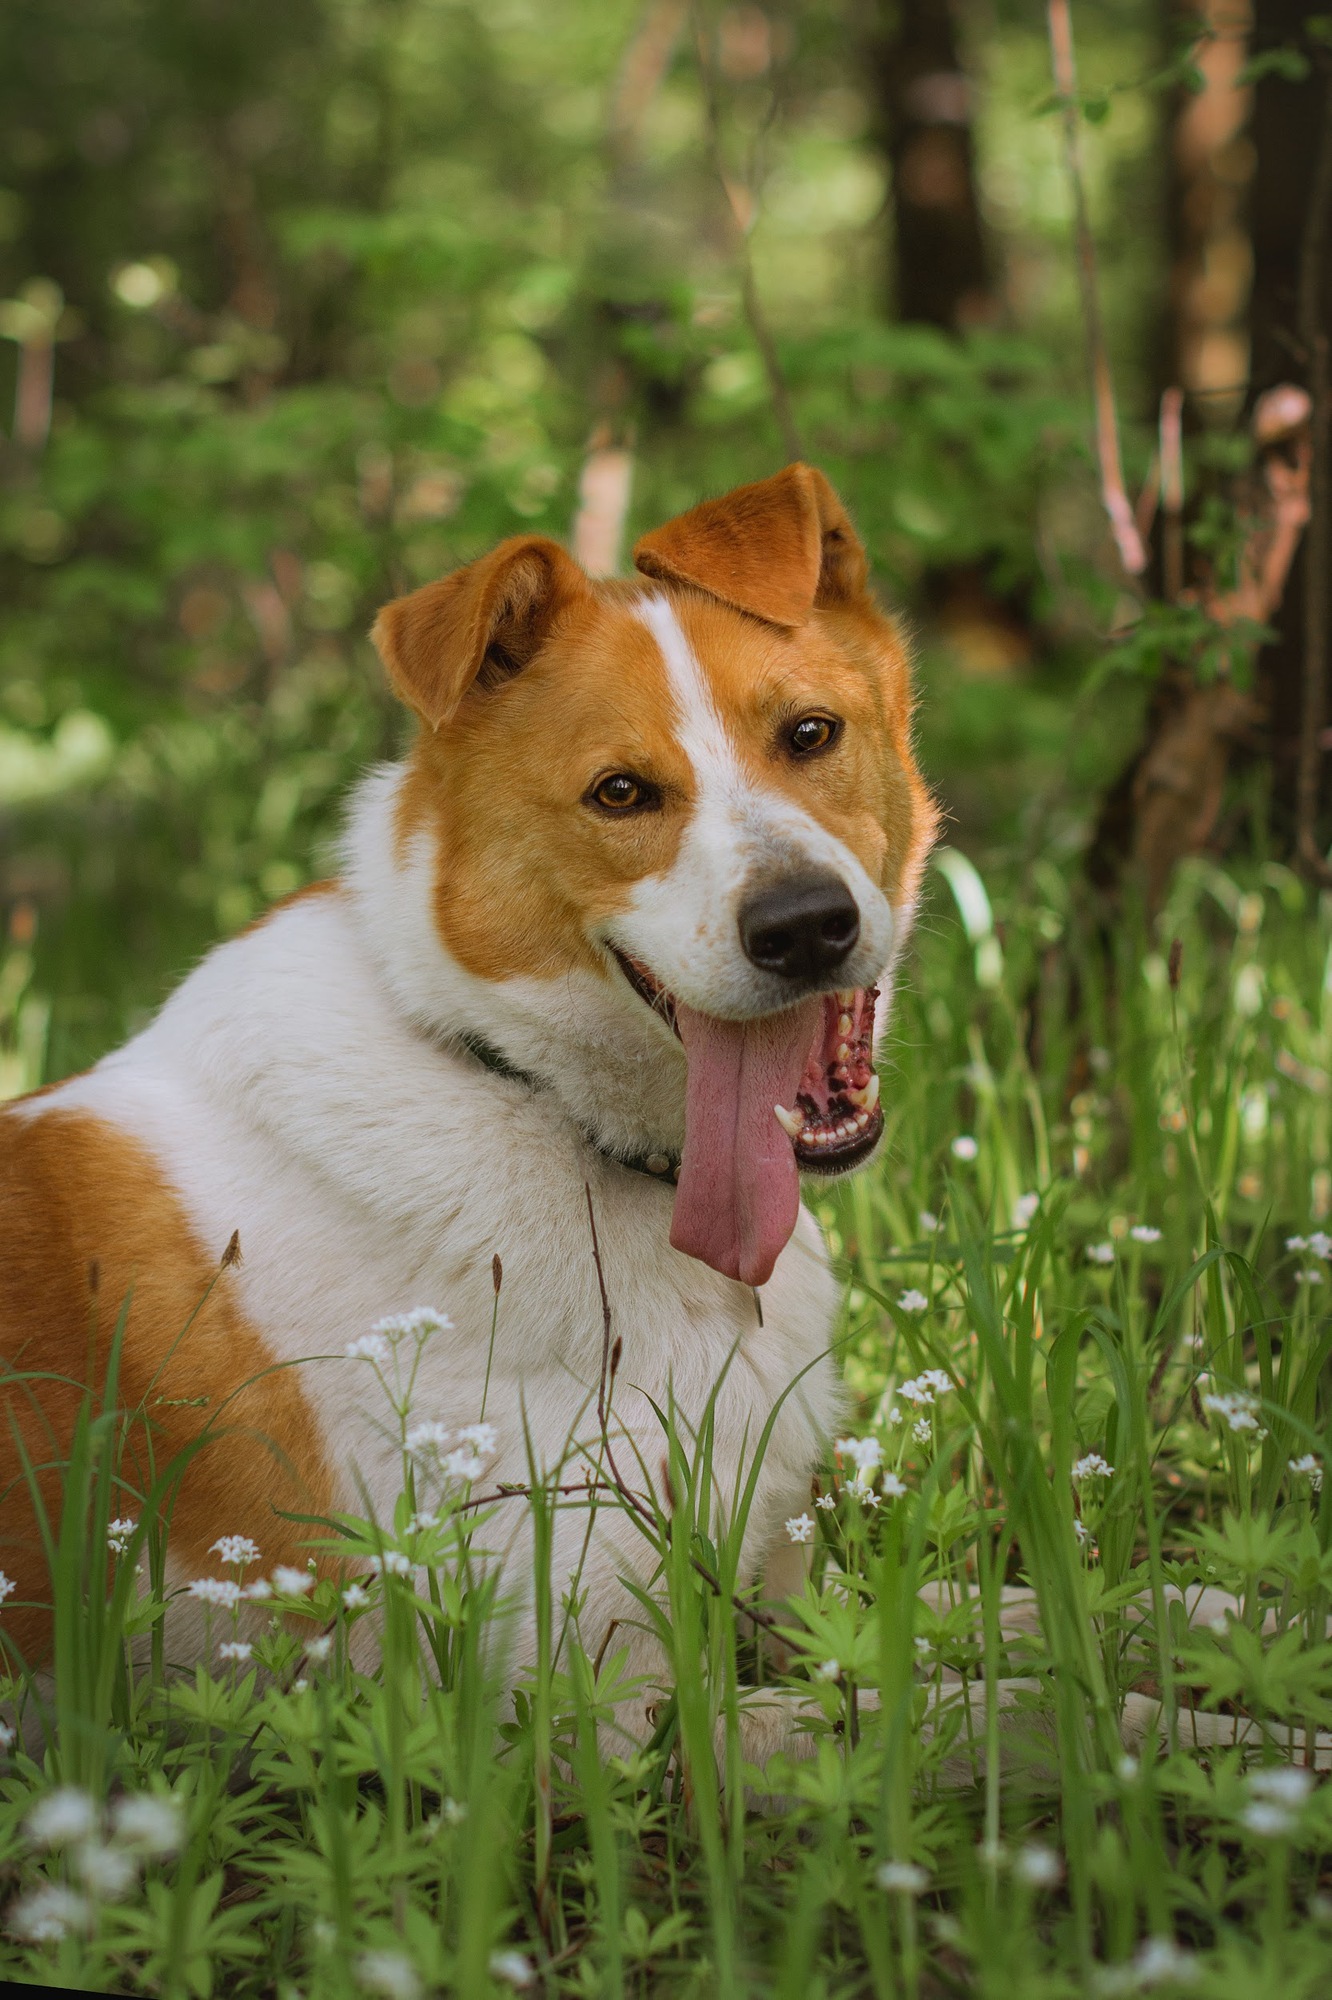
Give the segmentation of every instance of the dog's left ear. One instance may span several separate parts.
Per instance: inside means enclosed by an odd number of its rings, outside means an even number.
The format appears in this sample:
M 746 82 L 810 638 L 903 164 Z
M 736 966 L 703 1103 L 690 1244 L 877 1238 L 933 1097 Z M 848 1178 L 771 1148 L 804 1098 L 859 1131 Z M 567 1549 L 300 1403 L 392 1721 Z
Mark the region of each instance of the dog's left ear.
M 814 610 L 866 599 L 868 566 L 864 550 L 834 489 L 820 470 L 796 462 L 772 477 L 703 503 L 639 539 L 632 554 L 637 569 L 649 576 L 686 584 L 768 623 L 789 629 L 803 624 Z
M 535 534 L 511 537 L 486 556 L 383 607 L 370 635 L 396 691 L 434 731 L 450 721 L 473 688 L 495 689 L 520 671 L 539 652 L 562 609 L 587 588 L 586 575 L 558 543 Z

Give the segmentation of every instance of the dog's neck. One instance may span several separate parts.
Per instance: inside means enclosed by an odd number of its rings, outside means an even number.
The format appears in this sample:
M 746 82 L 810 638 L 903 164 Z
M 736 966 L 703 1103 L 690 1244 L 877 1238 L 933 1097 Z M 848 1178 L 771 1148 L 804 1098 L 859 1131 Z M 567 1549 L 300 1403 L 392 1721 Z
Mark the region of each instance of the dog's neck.
M 683 1142 L 685 1075 L 684 1052 L 624 981 L 579 970 L 545 979 L 482 980 L 464 969 L 444 946 L 434 915 L 435 885 L 441 861 L 434 836 L 423 831 L 402 842 L 394 826 L 394 806 L 405 767 L 388 766 L 369 774 L 354 796 L 344 842 L 343 877 L 372 960 L 394 1003 L 419 1031 L 446 1044 L 482 1043 L 551 1092 L 570 1119 L 605 1149 L 626 1159 L 659 1152 L 677 1155 Z

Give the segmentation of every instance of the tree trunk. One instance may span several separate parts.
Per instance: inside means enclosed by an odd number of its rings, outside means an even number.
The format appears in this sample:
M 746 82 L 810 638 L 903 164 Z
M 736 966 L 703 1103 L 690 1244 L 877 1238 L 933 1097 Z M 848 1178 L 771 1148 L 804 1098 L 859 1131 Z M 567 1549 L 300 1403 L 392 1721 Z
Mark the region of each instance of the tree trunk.
M 1305 38 L 1306 0 L 1259 0 L 1253 54 L 1282 49 L 1299 51 L 1308 60 L 1308 74 L 1299 79 L 1280 70 L 1261 76 L 1255 87 L 1251 133 L 1257 153 L 1251 200 L 1253 279 L 1249 318 L 1251 350 L 1251 399 L 1284 379 L 1308 384 L 1310 356 L 1305 353 L 1299 326 L 1300 269 L 1326 90 L 1319 49 Z M 1306 566 L 1315 551 L 1306 543 L 1296 560 L 1291 583 L 1272 622 L 1278 636 L 1258 657 L 1257 688 L 1266 719 L 1272 771 L 1272 815 L 1278 843 L 1287 847 L 1293 839 L 1304 681 Z M 1326 282 L 1320 322 L 1326 331 L 1332 319 Z M 1317 554 L 1325 566 L 1332 557 L 1326 546 Z
M 997 306 L 977 193 L 971 123 L 973 85 L 960 66 L 951 0 L 876 0 L 874 29 L 869 52 L 870 86 L 876 104 L 879 139 L 890 165 L 893 232 L 889 307 L 897 321 L 924 322 L 953 332 L 995 318 Z

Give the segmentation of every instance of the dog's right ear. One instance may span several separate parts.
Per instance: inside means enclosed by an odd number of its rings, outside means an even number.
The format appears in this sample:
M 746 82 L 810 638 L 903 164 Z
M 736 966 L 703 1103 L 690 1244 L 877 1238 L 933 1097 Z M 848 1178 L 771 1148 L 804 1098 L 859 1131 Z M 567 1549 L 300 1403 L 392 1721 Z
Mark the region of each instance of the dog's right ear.
M 586 576 L 565 550 L 549 538 L 528 535 L 509 538 L 486 556 L 383 607 L 370 634 L 396 692 L 435 731 L 451 719 L 472 685 L 494 686 L 514 676 L 536 655 L 563 607 L 588 588 Z

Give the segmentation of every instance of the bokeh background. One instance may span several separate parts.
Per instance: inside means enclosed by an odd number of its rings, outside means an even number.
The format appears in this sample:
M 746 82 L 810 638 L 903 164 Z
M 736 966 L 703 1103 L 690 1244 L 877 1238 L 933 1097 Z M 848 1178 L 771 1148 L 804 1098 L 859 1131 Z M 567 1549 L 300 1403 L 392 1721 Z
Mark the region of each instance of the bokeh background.
M 1099 497 L 1064 128 L 1052 91 L 1046 9 L 1035 0 L 699 0 L 8 0 L 0 25 L 0 773 L 0 1095 L 80 1068 L 139 1024 L 207 946 L 332 864 L 341 796 L 356 772 L 407 740 L 365 635 L 377 604 L 523 529 L 559 534 L 608 566 L 641 527 L 800 453 L 829 470 L 862 525 L 881 591 L 910 621 L 919 649 L 922 760 L 948 811 L 948 836 L 1007 897 L 1042 898 L 1042 870 L 1083 881 L 1088 847 L 1159 699 L 1162 672 L 1200 676 L 1198 627 L 1163 618 L 1158 544 L 1136 582 L 1120 568 Z M 1322 98 L 1320 29 L 1302 6 L 1234 0 L 1076 0 L 1077 124 L 1130 494 L 1149 483 L 1162 390 L 1183 388 L 1190 575 L 1216 579 L 1243 545 L 1250 414 L 1257 391 L 1301 370 L 1295 292 Z M 1263 705 L 1202 838 L 1282 851 L 1295 743 L 1278 698 Z M 1245 656 L 1289 696 L 1296 587 Z

